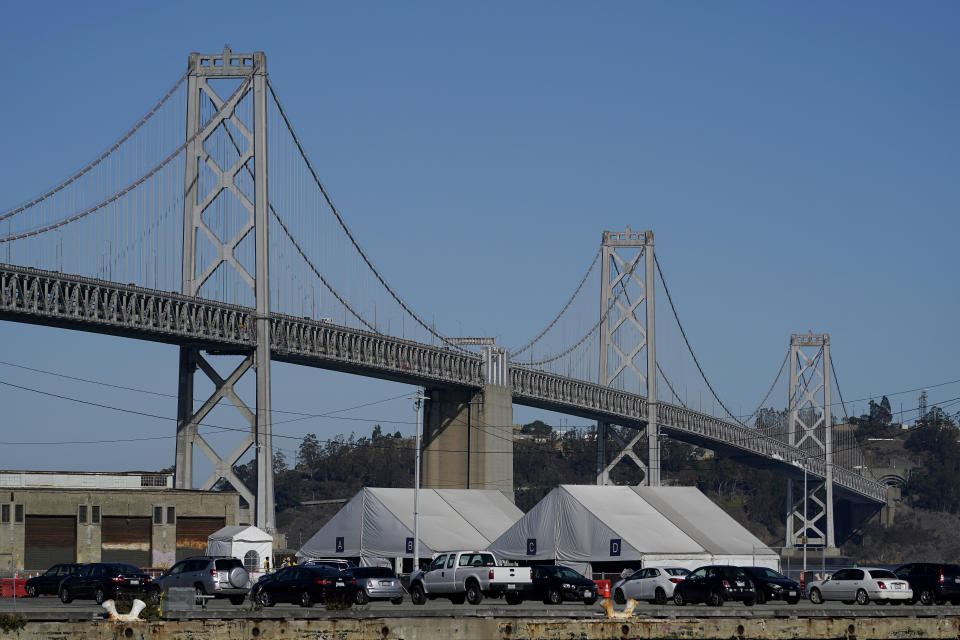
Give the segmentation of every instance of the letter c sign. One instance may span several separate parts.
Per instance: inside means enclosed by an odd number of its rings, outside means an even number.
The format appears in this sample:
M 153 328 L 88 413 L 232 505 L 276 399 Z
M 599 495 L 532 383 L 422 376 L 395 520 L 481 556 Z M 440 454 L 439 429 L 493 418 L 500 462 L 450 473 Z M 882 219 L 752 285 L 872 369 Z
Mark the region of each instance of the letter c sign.
M 620 556 L 621 550 L 621 539 L 610 539 L 610 556 Z
M 537 554 L 537 542 L 536 538 L 527 539 L 526 551 L 526 555 L 532 556 Z

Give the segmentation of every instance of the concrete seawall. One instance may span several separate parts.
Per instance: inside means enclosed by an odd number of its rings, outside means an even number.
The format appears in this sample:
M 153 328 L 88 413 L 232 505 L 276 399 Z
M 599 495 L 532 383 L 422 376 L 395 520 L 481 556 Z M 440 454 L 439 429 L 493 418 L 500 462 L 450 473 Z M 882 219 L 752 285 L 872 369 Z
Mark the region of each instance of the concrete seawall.
M 688 618 L 668 619 L 634 618 L 629 620 L 483 617 L 399 617 L 394 618 L 256 619 L 202 619 L 131 623 L 96 622 L 28 621 L 24 628 L 0 633 L 2 640 L 329 640 L 558 640 L 694 639 L 717 640 L 775 639 L 814 640 L 824 639 L 867 640 L 916 638 L 959 639 L 960 635 L 960 617 L 834 618 Z

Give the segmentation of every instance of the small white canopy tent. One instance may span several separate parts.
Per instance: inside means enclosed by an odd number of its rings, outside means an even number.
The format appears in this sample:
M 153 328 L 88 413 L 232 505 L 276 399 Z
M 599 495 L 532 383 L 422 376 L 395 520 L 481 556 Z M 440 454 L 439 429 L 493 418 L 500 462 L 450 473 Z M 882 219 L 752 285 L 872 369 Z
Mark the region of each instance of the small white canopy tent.
M 231 556 L 242 560 L 248 571 L 253 572 L 261 569 L 265 558 L 272 558 L 273 542 L 273 537 L 268 533 L 254 526 L 244 525 L 225 526 L 208 537 L 207 550 L 208 555 L 225 556 Z
M 382 559 L 413 558 L 414 490 L 401 488 L 364 488 L 308 540 L 297 553 L 297 559 L 342 557 L 359 558 L 362 564 L 380 564 Z M 492 540 L 501 534 L 522 516 L 522 512 L 500 492 L 495 490 L 451 490 L 420 489 L 420 557 L 429 558 L 433 553 L 462 549 L 486 549 Z
M 696 489 L 684 487 L 634 487 L 578 485 L 562 485 L 552 491 L 528 513 L 490 545 L 489 549 L 504 558 L 524 561 L 551 560 L 590 574 L 592 562 L 621 563 L 637 567 L 666 564 L 691 568 L 706 564 L 755 564 L 778 569 L 779 557 Z

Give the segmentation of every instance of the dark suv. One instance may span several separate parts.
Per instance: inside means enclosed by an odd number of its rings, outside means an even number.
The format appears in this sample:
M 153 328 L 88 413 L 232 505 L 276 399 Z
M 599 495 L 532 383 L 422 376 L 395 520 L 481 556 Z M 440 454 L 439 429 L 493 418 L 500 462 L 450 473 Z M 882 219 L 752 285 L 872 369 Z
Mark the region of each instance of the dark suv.
M 159 602 L 160 589 L 153 583 L 152 578 L 137 567 L 124 563 L 90 563 L 82 566 L 79 572 L 64 579 L 59 586 L 59 598 L 64 603 L 69 603 L 75 599 L 93 599 L 100 605 L 106 600 L 115 598 L 121 595 L 131 595 L 154 603 Z
M 63 563 L 55 565 L 42 574 L 28 579 L 25 584 L 26 592 L 28 597 L 34 597 L 44 594 L 59 594 L 59 584 L 67 577 L 78 573 L 82 565 L 79 563 Z
M 742 601 L 747 607 L 756 603 L 756 592 L 754 584 L 750 577 L 739 567 L 720 565 L 712 565 L 698 568 L 677 585 L 674 591 L 674 601 L 676 605 L 682 606 L 688 603 L 704 602 L 712 606 L 721 606 L 725 600 Z
M 239 559 L 231 557 L 203 556 L 195 556 L 178 562 L 156 579 L 156 583 L 165 591 L 172 587 L 194 588 L 197 596 L 212 596 L 216 598 L 229 598 L 233 605 L 243 605 L 249 590 L 249 574 Z
M 925 605 L 941 604 L 948 600 L 955 605 L 960 605 L 960 566 L 954 564 L 936 563 L 911 563 L 900 566 L 893 571 L 896 576 L 907 581 L 913 591 L 915 602 L 919 602 Z
M 783 600 L 789 604 L 797 604 L 800 598 L 800 584 L 778 572 L 766 567 L 741 567 L 754 582 L 756 593 L 756 604 L 763 604 L 769 600 Z

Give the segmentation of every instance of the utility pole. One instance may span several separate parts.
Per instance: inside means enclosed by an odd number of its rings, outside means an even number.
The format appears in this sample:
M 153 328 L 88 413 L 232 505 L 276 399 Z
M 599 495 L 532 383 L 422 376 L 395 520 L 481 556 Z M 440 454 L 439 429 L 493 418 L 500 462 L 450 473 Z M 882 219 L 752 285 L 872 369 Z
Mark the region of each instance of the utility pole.
M 422 419 L 422 407 L 424 398 L 423 389 L 418 387 L 416 394 L 413 398 L 415 399 L 415 406 L 417 417 L 416 430 L 415 479 L 414 510 L 414 533 L 413 564 L 412 571 L 417 571 L 419 568 L 419 521 L 420 487 L 421 445 Z

